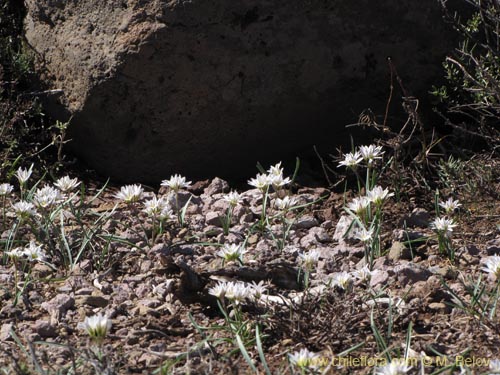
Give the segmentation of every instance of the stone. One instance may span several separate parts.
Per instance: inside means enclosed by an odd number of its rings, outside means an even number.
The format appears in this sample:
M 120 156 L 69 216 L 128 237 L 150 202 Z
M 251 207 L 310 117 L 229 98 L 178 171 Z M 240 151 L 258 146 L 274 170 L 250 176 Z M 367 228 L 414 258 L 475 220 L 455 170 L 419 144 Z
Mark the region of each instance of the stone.
M 486 252 L 489 256 L 496 255 L 500 255 L 500 238 L 496 238 L 496 239 L 491 240 L 486 243 Z
M 45 320 L 37 320 L 34 324 L 32 328 L 40 337 L 45 338 L 52 337 L 56 337 L 58 333 L 56 327 L 49 322 Z
M 221 179 L 217 177 L 215 177 L 207 188 L 204 189 L 204 194 L 211 196 L 215 194 L 226 193 L 229 191 L 229 185 L 226 181 Z
M 402 265 L 401 265 L 394 268 L 394 272 L 396 273 L 398 280 L 402 285 L 407 285 L 411 283 L 414 283 L 418 281 L 424 281 L 428 279 L 433 273 L 427 269 L 418 266 L 412 263 L 407 263 Z
M 311 216 L 302 216 L 304 217 L 300 217 L 294 225 L 295 230 L 296 229 L 309 229 L 315 227 L 319 225 L 317 219 Z
M 76 296 L 76 304 L 80 306 L 85 305 L 95 307 L 100 307 L 102 308 L 107 306 L 109 302 L 109 299 L 102 296 L 90 295 L 79 295 L 81 296 Z
M 354 219 L 350 216 L 346 215 L 342 215 L 337 223 L 333 237 L 334 241 L 351 243 L 355 243 L 359 242 L 355 237 L 355 233 L 357 229 L 356 223 L 353 223 Z
M 59 294 L 50 300 L 41 304 L 41 307 L 48 312 L 51 316 L 51 323 L 53 323 L 63 316 L 68 309 L 74 307 L 75 303 L 75 299 L 67 294 Z
M 418 227 L 425 228 L 429 226 L 430 216 L 430 215 L 425 209 L 421 208 L 415 208 L 408 217 L 407 217 L 403 220 L 405 221 L 407 226 L 412 227 Z
M 350 142 L 344 125 L 357 121 L 359 114 L 369 106 L 375 113 L 383 113 L 387 102 L 388 73 L 387 56 L 395 64 L 408 92 L 417 97 L 425 97 L 432 82 L 443 76 L 441 62 L 456 46 L 457 35 L 443 20 L 439 2 L 432 0 L 405 2 L 397 0 L 360 0 L 355 2 L 234 0 L 208 1 L 163 0 L 153 1 L 127 0 L 88 1 L 26 0 L 25 38 L 37 58 L 35 66 L 40 79 L 47 89 L 58 90 L 44 97 L 45 111 L 62 122 L 71 119 L 67 137 L 74 152 L 102 174 L 122 181 L 156 183 L 174 173 L 183 173 L 197 179 L 224 171 L 225 175 L 247 176 L 255 170 L 255 161 L 260 160 L 264 165 L 275 161 L 275 155 L 295 156 L 297 150 L 315 144 L 332 148 L 331 140 Z
M 374 287 L 378 286 L 382 286 L 386 284 L 389 279 L 389 274 L 387 271 L 379 270 L 374 270 L 374 271 L 371 276 L 370 281 L 370 287 L 374 288 Z
M 396 241 L 395 240 L 392 244 L 388 254 L 387 255 L 388 259 L 395 261 L 402 259 L 409 260 L 411 259 L 411 252 L 403 243 Z
M 210 225 L 218 227 L 223 227 L 223 222 L 226 218 L 226 216 L 224 213 L 213 211 L 206 213 L 206 219 L 205 221 L 207 225 Z
M 0 342 L 6 341 L 12 339 L 11 332 L 14 327 L 15 326 L 11 323 L 3 323 L 0 329 Z

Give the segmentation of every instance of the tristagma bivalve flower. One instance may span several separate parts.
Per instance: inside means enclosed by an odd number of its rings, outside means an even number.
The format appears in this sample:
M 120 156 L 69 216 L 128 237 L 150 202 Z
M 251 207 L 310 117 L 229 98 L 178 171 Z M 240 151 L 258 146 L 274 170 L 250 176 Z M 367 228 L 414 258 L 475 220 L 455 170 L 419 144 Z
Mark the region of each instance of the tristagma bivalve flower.
M 228 262 L 233 261 L 237 261 L 241 263 L 242 263 L 243 259 L 243 255 L 247 252 L 243 247 L 243 246 L 235 244 L 225 244 L 222 248 L 222 249 L 217 252 L 217 255 L 222 258 L 226 261 Z
M 4 183 L 0 184 L 0 197 L 3 196 L 5 196 L 11 193 L 12 192 L 14 187 L 11 185 L 7 183 Z
M 496 255 L 492 256 L 490 256 L 484 259 L 483 262 L 485 266 L 482 270 L 491 274 L 495 275 L 496 278 L 500 280 L 500 256 Z
M 216 297 L 220 300 L 227 299 L 236 305 L 242 304 L 245 300 L 250 300 L 255 301 L 260 299 L 260 298 L 267 290 L 266 284 L 262 281 L 257 284 L 255 282 L 251 284 L 245 284 L 241 282 L 229 282 L 219 281 L 215 286 L 209 289 L 209 294 L 210 294 Z
M 377 206 L 381 206 L 388 197 L 394 196 L 394 193 L 390 193 L 388 189 L 384 189 L 380 186 L 376 186 L 371 190 L 370 190 L 366 193 L 368 199 Z
M 491 359 L 489 365 L 489 371 L 490 369 L 489 375 L 494 375 L 492 374 L 499 375 L 500 375 L 500 360 L 498 359 Z
M 12 205 L 12 208 L 17 218 L 22 219 L 27 219 L 28 217 L 36 215 L 36 211 L 33 204 L 30 202 L 24 201 L 20 201 Z
M 289 359 L 292 364 L 301 369 L 314 368 L 318 367 L 319 355 L 308 350 L 308 349 L 304 348 L 299 351 L 289 355 Z
M 37 190 L 34 195 L 33 200 L 34 204 L 39 208 L 44 209 L 49 208 L 62 202 L 64 199 L 59 190 L 56 189 L 50 186 L 46 186 Z
M 320 257 L 320 253 L 319 251 L 314 249 L 306 253 L 299 254 L 299 256 L 301 263 L 305 270 L 309 272 L 311 272 L 318 261 Z
M 253 294 L 250 288 L 244 284 L 239 282 L 219 282 L 217 285 L 209 289 L 209 294 L 213 295 L 221 300 L 226 298 L 236 305 L 243 303 L 247 299 L 251 298 Z
M 126 203 L 133 203 L 138 201 L 142 196 L 143 192 L 143 188 L 139 185 L 135 184 L 136 185 L 127 185 L 123 186 L 117 194 L 115 194 L 115 198 L 119 199 L 125 202 Z
M 376 375 L 403 375 L 407 373 L 412 367 L 407 365 L 405 359 L 400 359 L 402 360 L 394 360 L 388 364 L 384 366 L 377 368 Z
M 104 316 L 99 314 L 91 317 L 86 317 L 84 322 L 78 324 L 78 328 L 86 331 L 89 335 L 91 339 L 97 342 L 101 342 L 104 339 L 111 328 L 112 324 L 111 320 Z
M 367 230 L 366 228 L 361 228 L 363 229 L 358 229 L 355 233 L 355 238 L 359 240 L 364 243 L 368 243 L 372 241 L 374 233 L 374 230 L 372 229 Z
M 274 207 L 279 210 L 284 211 L 288 211 L 289 209 L 297 204 L 297 199 L 293 197 L 287 196 L 283 197 L 285 198 L 276 198 L 274 201 Z
M 17 258 L 26 257 L 28 261 L 32 262 L 35 261 L 41 261 L 46 259 L 46 254 L 42 249 L 42 245 L 37 245 L 34 241 L 30 241 L 29 245 L 24 248 L 16 248 L 11 251 L 5 253 L 10 257 Z
M 352 152 L 344 155 L 344 160 L 339 163 L 338 167 L 340 167 L 344 166 L 348 168 L 354 169 L 360 164 L 363 159 L 362 154 L 358 151 L 354 152 Z
M 29 179 L 32 173 L 33 169 L 33 164 L 32 164 L 29 169 L 18 168 L 18 169 L 15 175 L 21 185 L 24 185 Z
M 223 200 L 227 202 L 231 207 L 235 207 L 238 204 L 242 202 L 242 198 L 240 194 L 239 193 L 235 191 L 231 191 L 231 192 L 223 196 Z
M 75 178 L 71 179 L 68 175 L 63 177 L 59 178 L 54 184 L 61 192 L 66 193 L 71 191 L 75 189 L 80 183 L 77 178 Z
M 181 189 L 187 188 L 191 185 L 192 181 L 186 181 L 186 178 L 178 174 L 176 174 L 172 176 L 171 175 L 170 179 L 162 181 L 161 186 L 165 186 L 170 188 L 172 191 L 177 192 Z
M 461 205 L 458 200 L 454 200 L 450 197 L 449 199 L 443 202 L 442 200 L 438 205 L 444 209 L 446 214 L 451 214 L 457 209 L 461 206 Z
M 158 198 L 155 195 L 153 198 L 145 202 L 143 212 L 144 212 L 149 216 L 153 217 L 157 217 L 161 215 L 161 213 L 165 211 L 170 209 L 170 207 L 166 199 L 162 197 Z
M 359 216 L 365 213 L 370 204 L 370 199 L 366 198 L 368 197 L 362 196 L 364 197 L 357 197 L 352 200 L 347 206 L 347 208 L 351 211 L 355 213 Z
M 337 286 L 344 290 L 350 289 L 349 288 L 353 281 L 352 276 L 350 273 L 346 272 L 341 272 L 336 274 L 335 274 L 331 281 L 332 281 L 332 286 Z
M 374 161 L 378 159 L 382 159 L 382 156 L 384 153 L 381 146 L 371 145 L 367 145 L 369 146 L 361 146 L 359 147 L 359 151 L 362 157 L 369 165 L 373 163 Z
M 450 237 L 453 231 L 453 228 L 457 226 L 457 224 L 455 224 L 453 220 L 443 217 L 441 218 L 436 218 L 430 225 L 435 231 L 448 237 Z
M 264 191 L 268 188 L 271 183 L 270 178 L 269 180 L 268 175 L 264 174 L 258 174 L 255 178 L 248 180 L 248 184 L 262 191 Z
M 365 266 L 358 270 L 352 272 L 353 276 L 362 282 L 368 281 L 370 280 L 372 276 L 376 271 L 370 271 L 370 270 L 367 264 Z

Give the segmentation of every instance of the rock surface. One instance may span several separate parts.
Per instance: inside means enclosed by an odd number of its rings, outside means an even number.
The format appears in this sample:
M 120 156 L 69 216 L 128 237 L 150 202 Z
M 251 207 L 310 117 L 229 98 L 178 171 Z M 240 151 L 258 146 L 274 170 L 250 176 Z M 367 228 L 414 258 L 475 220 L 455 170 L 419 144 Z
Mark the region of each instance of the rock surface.
M 340 142 L 346 124 L 356 122 L 359 114 L 369 106 L 376 113 L 383 113 L 388 95 L 389 79 L 386 58 L 391 57 L 409 93 L 425 96 L 435 78 L 442 76 L 440 60 L 455 46 L 454 35 L 442 20 L 438 1 L 403 2 L 395 0 L 368 1 L 305 1 L 293 2 L 281 0 L 210 1 L 160 0 L 153 1 L 121 0 L 100 1 L 26 0 L 25 36 L 40 58 L 37 64 L 42 80 L 49 88 L 63 90 L 60 95 L 47 98 L 47 111 L 61 119 L 72 119 L 68 137 L 72 139 L 70 147 L 101 173 L 126 181 L 157 182 L 178 171 L 193 177 L 201 177 L 225 170 L 226 177 L 252 170 L 256 160 L 265 161 L 297 154 L 298 149 L 328 142 L 328 147 Z

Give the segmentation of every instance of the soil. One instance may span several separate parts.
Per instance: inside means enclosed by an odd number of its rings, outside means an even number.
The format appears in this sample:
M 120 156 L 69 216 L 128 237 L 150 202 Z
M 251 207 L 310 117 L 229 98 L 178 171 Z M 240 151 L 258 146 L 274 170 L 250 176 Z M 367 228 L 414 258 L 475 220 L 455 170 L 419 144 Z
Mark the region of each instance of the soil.
M 266 297 L 257 302 L 247 301 L 241 305 L 242 324 L 239 334 L 258 373 L 265 373 L 265 367 L 254 339 L 258 326 L 266 363 L 271 374 L 301 373 L 289 361 L 289 354 L 305 348 L 328 360 L 329 365 L 311 371 L 335 374 L 370 373 L 385 360 L 404 357 L 406 348 L 412 369 L 408 373 L 434 372 L 459 373 L 467 365 L 472 373 L 488 372 L 487 360 L 500 358 L 500 315 L 495 307 L 498 299 L 497 282 L 483 270 L 485 257 L 500 254 L 499 159 L 484 154 L 465 162 L 460 176 L 447 176 L 441 171 L 433 181 L 419 180 L 407 171 L 404 178 L 388 170 L 378 182 L 385 187 L 394 186 L 395 177 L 399 177 L 400 193 L 386 201 L 381 235 L 382 255 L 374 260 L 375 273 L 370 280 L 354 280 L 346 289 L 332 285 L 332 277 L 341 272 L 353 272 L 365 266 L 364 247 L 359 241 L 343 237 L 339 224 L 347 216 L 343 204 L 356 195 L 352 190 L 345 193 L 320 187 L 310 188 L 293 184 L 280 193 L 296 197 L 303 208 L 289 213 L 288 218 L 292 224 L 283 249 L 277 240 L 282 228 L 276 220 L 270 222 L 275 237 L 256 227 L 262 207 L 261 193 L 256 189 L 242 191 L 243 200 L 235 208 L 229 233 L 225 234 L 221 222 L 228 206 L 222 197 L 231 190 L 227 182 L 217 179 L 197 182 L 178 194 L 181 204 L 191 199 L 186 211 L 184 226 L 175 220 L 166 224 L 163 232 L 153 242 L 151 221 L 142 210 L 144 202 L 155 194 L 166 195 L 166 189 L 147 189 L 139 202 L 127 205 L 114 197 L 120 187 L 108 185 L 96 200 L 89 199 L 103 188 L 101 183 L 85 181 L 86 199 L 73 201 L 85 210 L 82 223 L 68 214 L 64 220 L 65 234 L 74 256 L 82 244 L 82 228 L 99 230 L 74 266 L 69 268 L 54 254 L 47 260 L 52 266 L 37 261 L 24 268 L 5 255 L 0 266 L 0 367 L 5 373 L 88 374 L 248 374 L 255 372 L 241 353 L 234 332 L 230 330 L 221 306 L 209 290 L 220 281 L 267 282 Z M 433 190 L 440 187 L 441 199 L 452 197 L 463 204 L 454 216 L 458 226 L 453 230 L 452 245 L 456 252 L 454 261 L 440 251 L 430 224 L 435 218 Z M 112 320 L 112 327 L 101 345 L 96 345 L 78 325 L 88 317 L 100 313 Z M 217 253 L 223 244 L 245 243 L 247 252 L 242 263 L 224 261 Z M 307 283 L 299 255 L 316 248 L 321 255 Z M 8 216 L 3 225 L 2 243 L 5 247 L 15 218 Z M 35 237 L 28 225 L 19 228 L 18 236 L 26 241 Z M 97 217 L 111 213 L 108 220 L 99 226 Z M 17 188 L 6 204 L 20 199 Z M 474 288 L 482 292 L 477 302 L 472 297 Z M 351 361 L 339 367 L 339 357 Z M 477 175 L 478 165 L 482 167 L 481 178 Z M 278 192 L 270 193 L 270 203 Z

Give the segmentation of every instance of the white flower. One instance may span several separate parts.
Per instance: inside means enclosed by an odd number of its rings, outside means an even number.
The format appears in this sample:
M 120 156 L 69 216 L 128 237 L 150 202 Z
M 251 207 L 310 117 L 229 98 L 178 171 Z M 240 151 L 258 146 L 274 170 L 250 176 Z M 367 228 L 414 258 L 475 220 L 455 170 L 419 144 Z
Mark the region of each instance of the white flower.
M 77 178 L 75 178 L 71 179 L 68 175 L 58 179 L 54 184 L 59 190 L 65 193 L 74 190 L 80 183 Z
M 496 255 L 492 256 L 490 256 L 484 259 L 483 262 L 485 264 L 485 268 L 481 269 L 484 271 L 490 273 L 494 275 L 499 279 L 500 279 L 500 256 Z
M 242 199 L 241 195 L 239 193 L 235 191 L 231 191 L 231 192 L 223 196 L 224 201 L 228 202 L 231 207 L 235 207 L 237 204 L 241 203 Z
M 270 183 L 274 188 L 278 188 L 286 185 L 290 183 L 291 183 L 291 179 L 287 177 L 285 178 L 284 179 L 282 175 L 270 175 L 272 174 L 268 175 L 268 179 Z
M 375 271 L 370 271 L 368 265 L 365 265 L 364 267 L 360 269 L 353 272 L 353 276 L 359 280 L 363 282 L 368 281 L 372 276 L 374 272 Z
M 24 249 L 23 249 L 19 247 L 7 252 L 6 250 L 5 254 L 10 257 L 13 258 L 22 258 L 20 257 L 24 256 Z
M 39 208 L 45 209 L 57 204 L 61 202 L 63 198 L 60 192 L 56 189 L 50 186 L 45 186 L 47 187 L 39 188 L 35 193 L 33 199 L 34 204 Z
M 213 295 L 219 299 L 223 299 L 225 295 L 227 287 L 227 283 L 223 282 L 219 282 L 218 284 L 208 290 L 209 294 Z
M 353 153 L 352 152 L 344 155 L 344 160 L 339 163 L 338 167 L 344 166 L 352 169 L 356 168 L 359 163 L 363 160 L 363 158 L 360 152 L 358 151 L 357 151 Z
M 302 264 L 306 270 L 310 272 L 318 261 L 320 256 L 320 254 L 318 250 L 311 250 L 307 253 L 299 254 L 300 259 Z
M 127 185 L 123 186 L 117 194 L 115 194 L 115 198 L 122 200 L 126 203 L 130 203 L 137 202 L 142 196 L 143 192 L 143 188 L 139 185 L 135 184 L 137 185 Z
M 13 186 L 7 183 L 2 183 L 4 184 L 0 184 L 0 196 L 5 196 L 9 194 L 13 191 Z
M 267 291 L 267 285 L 262 279 L 258 284 L 253 281 L 249 286 L 253 295 L 253 299 L 255 300 L 259 300 Z
M 404 359 L 398 360 L 396 359 L 387 365 L 377 368 L 377 370 L 376 375 L 403 375 L 407 373 L 412 367 L 411 366 L 407 366 Z
M 14 258 L 26 257 L 30 261 L 34 261 L 45 260 L 46 256 L 42 249 L 41 245 L 36 245 L 35 241 L 31 241 L 29 245 L 24 248 L 19 247 L 12 250 L 13 251 L 6 252 L 7 255 Z
M 355 213 L 359 216 L 363 214 L 369 206 L 370 204 L 370 199 L 367 199 L 369 198 L 362 196 L 364 197 L 357 197 L 352 200 L 347 206 L 347 208 L 351 211 Z
M 389 193 L 389 191 L 386 187 L 386 190 L 379 186 L 375 186 L 373 189 L 367 192 L 367 196 L 369 200 L 377 206 L 381 206 L 386 199 L 392 196 L 394 196 L 394 193 Z
M 24 201 L 20 201 L 12 205 L 12 207 L 16 216 L 20 219 L 25 219 L 28 217 L 33 216 L 36 214 L 36 210 L 34 209 L 34 205 L 30 202 Z
M 91 317 L 86 317 L 84 322 L 78 324 L 78 328 L 85 330 L 93 340 L 100 342 L 104 339 L 110 329 L 112 324 L 111 320 L 104 316 L 99 314 Z
M 168 210 L 169 209 L 169 205 L 167 201 L 162 197 L 158 198 L 155 195 L 153 198 L 145 202 L 143 212 L 144 212 L 148 215 L 154 217 L 158 217 L 163 211 L 164 213 L 166 209 Z
M 490 359 L 489 368 L 490 370 L 489 375 L 500 375 L 500 360 L 498 359 L 492 359 L 491 361 Z
M 280 162 L 275 165 L 270 167 L 268 171 L 269 176 L 283 176 L 283 169 L 281 166 L 281 162 Z
M 257 188 L 262 191 L 264 191 L 268 188 L 271 183 L 271 181 L 268 175 L 264 174 L 258 174 L 255 178 L 248 180 L 248 184 Z
M 457 226 L 457 224 L 455 224 L 453 220 L 443 217 L 441 218 L 437 218 L 429 225 L 437 232 L 443 234 L 448 237 L 450 237 L 453 231 L 453 228 Z
M 373 237 L 373 229 L 368 230 L 364 228 L 360 229 L 358 229 L 355 234 L 355 238 L 359 240 L 364 243 L 368 243 L 372 241 Z
M 384 153 L 381 146 L 370 145 L 368 146 L 360 146 L 359 151 L 362 157 L 368 164 L 372 164 L 374 160 L 378 159 L 382 159 L 382 154 Z
M 297 204 L 297 202 L 296 198 L 288 196 L 283 197 L 285 198 L 277 198 L 274 200 L 274 204 L 275 208 L 279 210 L 286 211 L 290 209 L 293 206 Z
M 225 244 L 222 249 L 217 252 L 217 255 L 222 258 L 227 262 L 232 261 L 238 261 L 242 263 L 243 257 L 243 256 L 246 252 L 246 251 L 241 245 L 231 244 L 230 245 L 226 244 Z
M 171 175 L 170 179 L 162 181 L 161 186 L 165 186 L 169 187 L 172 191 L 177 192 L 181 189 L 189 187 L 191 185 L 191 181 L 186 181 L 186 178 L 178 174 L 176 174 L 172 176 Z
M 18 169 L 15 175 L 17 178 L 20 184 L 23 185 L 28 181 L 32 173 L 33 169 L 33 164 L 32 164 L 29 169 L 29 170 L 21 168 L 18 168 Z
M 348 289 L 352 282 L 352 275 L 346 272 L 341 272 L 336 274 L 335 274 L 332 280 L 332 284 L 333 286 L 337 286 L 344 290 Z
M 444 209 L 447 214 L 451 214 L 452 213 L 461 206 L 461 205 L 458 200 L 454 200 L 450 197 L 447 201 L 443 202 L 440 202 L 439 205 L 440 206 Z
M 23 254 L 27 257 L 29 261 L 33 261 L 44 260 L 46 257 L 41 245 L 36 245 L 35 241 L 31 241 L 29 245 L 24 249 Z
M 252 297 L 253 293 L 251 289 L 242 283 L 236 282 L 219 282 L 217 285 L 209 289 L 209 294 L 213 295 L 220 299 L 226 298 L 232 302 L 237 305 L 243 302 L 248 298 Z
M 298 352 L 294 352 L 293 354 L 289 354 L 289 359 L 291 363 L 301 369 L 312 367 L 312 368 L 317 367 L 318 354 L 311 352 L 307 349 L 302 349 Z
M 173 210 L 169 207 L 171 206 L 165 206 L 158 215 L 158 219 L 162 221 L 170 221 L 175 220 L 176 216 L 175 217 Z
M 236 305 L 240 304 L 247 299 L 252 297 L 252 293 L 251 289 L 242 283 L 236 282 L 230 282 L 227 286 L 225 297 L 229 300 Z

